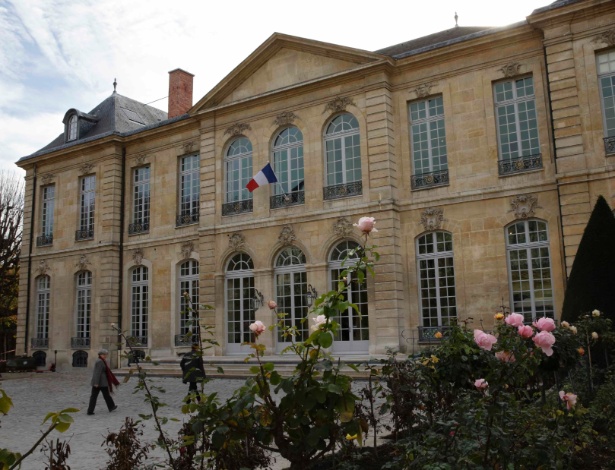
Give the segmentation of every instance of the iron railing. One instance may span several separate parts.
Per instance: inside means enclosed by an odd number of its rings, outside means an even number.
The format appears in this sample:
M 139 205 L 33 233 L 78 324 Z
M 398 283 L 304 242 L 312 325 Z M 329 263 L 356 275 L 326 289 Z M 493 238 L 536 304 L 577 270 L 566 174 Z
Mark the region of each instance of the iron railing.
M 129 224 L 128 231 L 129 235 L 132 235 L 145 233 L 149 232 L 150 224 L 149 226 L 149 221 L 139 221 Z
M 90 228 L 86 229 L 81 229 L 76 231 L 75 234 L 75 240 L 77 241 L 93 239 L 94 237 L 94 230 L 93 228 Z
M 605 151 L 607 155 L 611 154 L 615 154 L 615 136 L 610 136 L 612 137 L 608 137 L 604 138 Z
M 49 346 L 49 339 L 47 338 L 31 338 L 31 347 L 35 349 L 47 349 Z
M 270 205 L 271 209 L 281 208 L 284 207 L 303 204 L 305 203 L 305 191 L 302 190 L 286 194 L 279 195 L 275 195 L 270 197 Z
M 53 235 L 51 234 L 47 234 L 39 236 L 36 239 L 36 243 L 37 247 L 46 246 L 52 245 L 53 241 Z
M 253 202 L 252 198 L 247 200 L 238 201 L 226 203 L 222 204 L 222 216 L 234 215 L 244 213 L 253 212 Z
M 199 210 L 194 210 L 189 212 L 188 211 L 177 215 L 176 220 L 176 225 L 177 227 L 189 225 L 194 224 L 199 222 Z M 149 230 L 149 223 L 148 228 Z
M 525 156 L 511 159 L 501 160 L 498 161 L 498 171 L 500 176 L 514 174 L 543 168 L 542 161 L 542 154 L 534 154 L 536 155 Z
M 148 344 L 148 337 L 146 336 L 131 336 L 127 337 L 127 345 L 133 348 L 146 348 Z
M 413 190 L 429 188 L 440 186 L 444 186 L 449 184 L 449 170 L 441 170 L 436 172 L 424 173 L 411 176 L 411 186 Z
M 71 337 L 71 348 L 74 349 L 79 349 L 87 347 L 89 347 L 91 343 L 90 342 L 90 337 Z
M 348 197 L 360 195 L 362 194 L 362 181 L 355 182 L 331 186 L 323 187 L 323 199 L 328 200 Z

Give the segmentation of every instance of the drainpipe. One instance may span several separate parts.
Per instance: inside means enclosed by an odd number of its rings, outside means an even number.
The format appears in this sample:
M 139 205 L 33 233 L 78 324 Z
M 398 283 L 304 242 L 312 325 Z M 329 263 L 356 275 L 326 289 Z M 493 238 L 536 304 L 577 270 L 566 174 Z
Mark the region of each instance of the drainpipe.
M 119 331 L 117 336 L 118 364 L 117 366 L 120 367 L 121 348 L 121 341 L 122 339 L 120 333 L 122 330 L 123 304 L 123 263 L 125 214 L 125 193 L 126 171 L 126 149 L 124 145 L 122 148 L 122 161 L 121 184 L 120 222 L 119 255 L 118 295 L 118 312 L 117 327 Z
M 32 203 L 30 223 L 29 249 L 28 254 L 27 284 L 26 297 L 26 315 L 25 322 L 24 345 L 24 351 L 26 355 L 28 355 L 29 323 L 31 300 L 31 284 L 32 262 L 32 256 L 34 232 L 35 209 L 36 201 L 37 173 L 37 167 L 34 163 L 34 168 L 32 196 Z

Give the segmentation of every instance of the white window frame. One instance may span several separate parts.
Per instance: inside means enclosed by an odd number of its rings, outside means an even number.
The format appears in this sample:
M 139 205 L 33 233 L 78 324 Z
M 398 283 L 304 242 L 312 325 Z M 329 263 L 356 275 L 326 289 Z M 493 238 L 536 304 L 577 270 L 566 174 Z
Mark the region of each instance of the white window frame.
M 37 284 L 37 307 L 36 330 L 36 339 L 48 339 L 49 335 L 50 298 L 51 289 L 50 288 L 50 276 L 44 275 L 37 278 L 36 282 Z
M 133 169 L 133 199 L 132 222 L 135 224 L 140 224 L 144 227 L 148 227 L 145 231 L 149 230 L 150 214 L 150 166 L 141 166 Z
M 554 318 L 554 303 L 552 265 L 550 251 L 550 246 L 548 230 L 548 224 L 544 221 L 536 219 L 530 219 L 515 222 L 508 225 L 505 229 L 505 236 L 507 256 L 507 264 L 509 276 L 510 307 L 513 312 L 523 314 L 527 323 L 544 316 Z M 512 264 L 518 260 L 525 261 L 527 266 L 525 270 Z M 543 293 L 541 303 L 537 299 L 537 293 Z M 525 278 L 528 285 L 526 289 L 521 289 Z M 533 268 L 538 262 L 542 266 L 539 270 Z M 517 300 L 520 295 L 530 296 Z M 523 226 L 523 231 L 514 229 Z M 549 287 L 545 288 L 544 283 L 548 283 Z M 549 266 L 545 266 L 545 259 Z M 513 276 L 516 271 L 519 275 Z M 529 306 L 524 304 L 529 301 Z
M 246 349 L 241 347 L 242 343 L 253 341 L 253 335 L 248 326 L 255 321 L 256 307 L 254 303 L 255 293 L 254 283 L 253 262 L 250 256 L 245 253 L 237 253 L 228 261 L 225 277 L 225 305 L 227 340 L 227 347 L 230 353 L 241 353 Z
M 360 140 L 360 127 L 357 118 L 349 113 L 344 113 L 336 116 L 327 124 L 324 137 L 325 147 L 325 187 L 343 185 L 362 181 L 361 155 Z M 338 149 L 340 153 L 340 159 L 336 161 L 335 156 Z
M 298 247 L 290 246 L 282 250 L 276 258 L 274 269 L 276 300 L 279 310 L 287 315 L 281 320 L 286 327 L 296 327 L 297 331 L 294 341 L 304 341 L 309 336 L 308 323 L 303 321 L 307 316 L 309 309 L 307 305 L 307 275 L 305 265 L 306 260 L 305 255 Z M 283 336 L 283 332 L 279 327 L 277 332 L 278 348 L 283 348 L 291 343 L 291 339 Z M 296 276 L 300 278 L 298 283 Z
M 42 191 L 41 223 L 42 235 L 45 237 L 53 237 L 54 218 L 55 202 L 55 185 L 52 185 L 43 186 Z
M 279 182 L 274 185 L 274 195 L 298 193 L 304 190 L 304 169 L 303 146 L 303 134 L 296 126 L 290 126 L 280 131 L 275 138 L 272 151 L 273 155 L 274 171 Z
M 408 110 L 410 121 L 410 136 L 413 171 L 414 175 L 421 175 L 427 173 L 431 173 L 448 170 L 446 137 L 444 113 L 443 97 L 441 95 L 409 103 Z M 415 139 L 416 133 L 425 134 L 427 138 L 419 140 Z M 420 154 L 426 152 L 427 156 L 427 165 L 424 164 L 426 159 Z M 443 153 L 439 155 L 435 155 L 436 152 L 441 152 L 443 148 Z M 439 145 L 433 145 L 439 141 L 444 141 Z M 437 165 L 435 162 L 436 158 L 441 160 Z
M 91 313 L 92 307 L 91 303 L 92 299 L 92 273 L 89 271 L 80 271 L 76 277 L 76 337 L 84 339 L 86 338 L 90 338 L 91 330 Z
M 148 267 L 141 265 L 133 268 L 130 272 L 130 286 L 131 290 L 130 297 L 130 314 L 131 312 L 130 335 L 138 338 L 149 338 L 148 332 L 149 328 L 149 306 L 150 302 L 149 293 L 149 271 Z M 143 346 L 147 346 L 145 343 Z
M 194 154 L 181 157 L 179 164 L 179 207 L 178 209 L 180 217 L 197 217 L 198 221 L 200 198 L 200 154 Z
M 455 276 L 453 239 L 451 233 L 444 231 L 427 232 L 416 239 L 416 253 L 419 307 L 421 314 L 421 325 L 425 328 L 430 328 L 451 326 L 457 317 L 456 281 Z M 441 277 L 440 270 L 449 268 L 453 270 L 452 276 L 446 275 Z M 443 314 L 446 309 L 452 310 L 452 314 Z M 429 313 L 435 309 L 435 315 Z M 428 277 L 430 270 L 433 277 Z M 428 284 L 433 278 L 433 285 Z M 435 301 L 435 305 L 430 304 Z
M 67 141 L 72 141 L 77 140 L 78 136 L 78 116 L 74 114 L 69 118 L 69 120 L 67 126 Z
M 95 211 L 96 189 L 96 175 L 89 175 L 81 178 L 80 185 L 80 211 L 79 228 L 81 232 L 86 232 L 88 236 L 82 238 L 92 238 L 93 236 L 95 224 Z
M 605 138 L 610 138 L 615 137 L 615 49 L 610 50 L 596 55 L 596 60 L 600 93 L 603 124 L 603 134 Z
M 197 339 L 198 327 L 195 323 L 195 318 L 198 318 L 199 308 L 199 275 L 200 269 L 199 262 L 193 259 L 189 259 L 182 262 L 179 267 L 178 288 L 178 310 L 180 314 L 179 319 L 179 329 L 180 335 L 185 335 L 192 331 L 193 335 L 191 339 L 195 343 Z
M 242 137 L 235 138 L 230 144 L 225 155 L 225 203 L 234 203 L 252 199 L 252 193 L 245 187 L 253 176 L 253 166 L 252 162 L 253 156 L 253 149 L 250 140 L 246 137 Z

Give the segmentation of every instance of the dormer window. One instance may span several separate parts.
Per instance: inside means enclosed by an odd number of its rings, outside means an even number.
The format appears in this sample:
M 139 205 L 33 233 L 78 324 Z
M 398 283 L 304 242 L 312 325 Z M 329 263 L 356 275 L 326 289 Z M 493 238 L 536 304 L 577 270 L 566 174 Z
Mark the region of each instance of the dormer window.
M 67 141 L 72 141 L 77 139 L 78 119 L 77 115 L 72 115 L 69 120 L 67 127 Z

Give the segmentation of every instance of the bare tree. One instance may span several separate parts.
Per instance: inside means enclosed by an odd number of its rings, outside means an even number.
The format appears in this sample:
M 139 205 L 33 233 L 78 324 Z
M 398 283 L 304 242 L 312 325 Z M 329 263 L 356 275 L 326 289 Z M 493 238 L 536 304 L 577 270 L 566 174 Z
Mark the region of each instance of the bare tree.
M 24 180 L 16 174 L 5 170 L 0 170 L 0 342 L 0 347 L 6 352 L 7 344 L 13 336 L 16 322 L 18 289 L 19 261 L 21 249 L 23 228 L 24 194 Z

